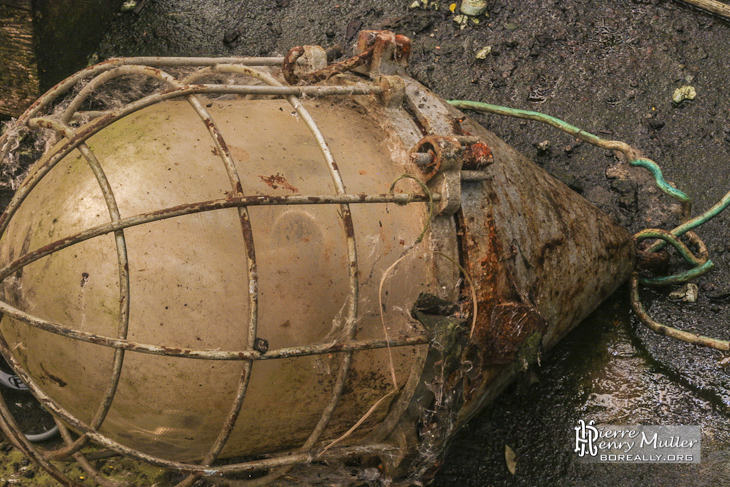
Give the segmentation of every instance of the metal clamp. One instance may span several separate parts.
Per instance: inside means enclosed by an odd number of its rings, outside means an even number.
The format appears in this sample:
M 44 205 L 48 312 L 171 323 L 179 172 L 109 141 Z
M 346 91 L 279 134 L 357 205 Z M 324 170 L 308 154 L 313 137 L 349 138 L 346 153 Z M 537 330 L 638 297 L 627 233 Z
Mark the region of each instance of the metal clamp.
M 435 210 L 436 215 L 453 215 L 461 205 L 461 183 L 462 179 L 473 181 L 485 179 L 487 174 L 482 171 L 494 161 L 490 148 L 477 137 L 463 136 L 444 136 L 433 135 L 422 138 L 410 152 L 412 160 L 422 171 L 431 191 L 441 195 L 441 200 Z

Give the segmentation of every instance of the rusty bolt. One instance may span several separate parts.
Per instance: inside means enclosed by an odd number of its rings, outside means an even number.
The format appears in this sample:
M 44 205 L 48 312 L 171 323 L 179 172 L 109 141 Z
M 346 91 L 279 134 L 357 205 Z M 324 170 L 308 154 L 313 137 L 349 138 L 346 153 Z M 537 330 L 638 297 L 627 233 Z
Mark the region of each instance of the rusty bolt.
M 360 32 L 357 43 L 357 51 L 362 52 L 368 49 L 374 45 L 378 39 L 382 37 L 382 31 L 374 30 L 365 30 Z
M 435 154 L 431 151 L 426 152 L 417 152 L 411 153 L 411 157 L 413 162 L 419 166 L 424 172 L 430 171 L 429 166 L 433 166 Z
M 464 163 L 463 167 L 466 169 L 475 170 L 479 170 L 483 169 L 494 162 L 494 158 L 490 148 L 484 142 L 478 142 L 468 146 L 464 152 Z

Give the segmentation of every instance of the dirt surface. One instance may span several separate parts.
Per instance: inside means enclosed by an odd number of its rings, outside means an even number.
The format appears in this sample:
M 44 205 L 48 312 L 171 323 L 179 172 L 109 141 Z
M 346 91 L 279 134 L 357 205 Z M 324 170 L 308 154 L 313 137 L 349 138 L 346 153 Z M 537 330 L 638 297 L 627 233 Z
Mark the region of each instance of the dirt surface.
M 446 1 L 438 7 L 408 8 L 412 1 L 358 0 L 290 0 L 236 1 L 146 0 L 135 9 L 119 14 L 96 54 L 98 60 L 116 56 L 282 55 L 295 45 L 350 46 L 360 29 L 388 29 L 408 36 L 414 41 L 409 73 L 444 98 L 473 100 L 548 113 L 600 136 L 626 141 L 660 164 L 666 177 L 694 199 L 694 215 L 706 210 L 730 189 L 730 22 L 670 0 L 489 0 L 488 13 L 460 29 Z M 671 229 L 677 219 L 651 210 L 655 202 L 641 169 L 622 171 L 627 166 L 612 153 L 582 144 L 550 127 L 531 122 L 469 114 L 633 231 L 653 226 Z M 698 414 L 717 415 L 722 422 L 730 409 L 730 379 L 716 363 L 724 355 L 655 336 L 637 325 L 628 310 L 627 288 L 600 311 L 627 325 L 628 340 L 644 357 L 641 367 L 650 367 L 682 394 L 703 399 L 675 403 L 675 408 L 697 408 Z M 673 288 L 644 294 L 648 310 L 655 318 L 677 327 L 728 340 L 727 318 L 730 307 L 730 215 L 726 212 L 699 229 L 716 267 L 712 272 L 696 281 L 701 290 L 695 304 L 667 298 Z M 519 409 L 522 399 L 514 390 L 497 405 L 506 411 L 475 423 L 455 442 L 462 450 L 449 460 L 455 465 L 436 479 L 439 485 L 529 485 L 532 477 L 514 478 L 485 460 L 480 468 L 484 448 L 471 434 L 497 438 L 501 422 L 510 421 L 509 408 Z M 595 485 L 586 473 L 575 474 L 573 466 L 541 485 Z M 569 371 L 557 365 L 543 373 L 545 383 L 560 388 Z M 686 84 L 696 88 L 696 99 L 678 105 L 672 102 L 673 92 Z M 668 483 L 702 477 L 699 471 L 678 470 L 665 478 L 647 477 Z M 525 443 L 540 425 L 512 426 L 510 431 L 523 430 Z M 663 420 L 676 422 L 693 420 L 678 413 Z M 625 475 L 611 485 L 632 485 L 630 476 Z M 586 344 L 576 337 L 568 346 L 580 348 Z M 482 60 L 477 53 L 488 46 L 492 49 Z
M 660 164 L 666 177 L 694 199 L 694 215 L 706 209 L 730 190 L 730 48 L 730 23 L 676 1 L 489 0 L 487 13 L 461 29 L 447 3 L 409 8 L 412 1 L 341 0 L 337 1 L 271 0 L 259 2 L 160 0 L 146 2 L 138 12 L 121 14 L 98 51 L 99 59 L 115 56 L 152 55 L 282 55 L 295 45 L 350 46 L 360 29 L 388 29 L 408 36 L 414 41 L 409 73 L 446 99 L 468 99 L 542 112 L 561 118 L 601 137 L 626 141 Z M 538 123 L 472 114 L 475 118 L 633 231 L 654 226 L 670 229 L 677 224 L 677 217 L 654 211 L 657 200 L 642 169 L 630 169 L 612 153 L 594 148 Z M 637 325 L 628 310 L 627 288 L 611 304 L 625 311 L 618 320 L 626 325 L 628 345 L 641 351 L 643 362 L 630 375 L 642 376 L 659 369 L 662 378 L 688 397 L 702 396 L 704 401 L 690 416 L 650 417 L 641 420 L 674 424 L 718 410 L 722 421 L 730 406 L 728 375 L 716 363 L 723 355 L 656 336 Z M 717 268 L 697 281 L 701 290 L 696 303 L 668 300 L 669 289 L 644 294 L 649 312 L 658 319 L 681 328 L 729 340 L 726 321 L 730 307 L 730 217 L 727 212 L 699 229 Z M 453 466 L 437 478 L 439 485 L 472 484 L 528 485 L 542 477 L 511 477 L 499 463 L 499 453 L 489 461 L 484 450 L 469 441 L 469 435 L 496 436 L 505 416 L 492 412 L 456 440 L 462 448 L 450 457 Z M 641 474 L 660 483 L 703 476 L 698 470 L 668 469 L 665 477 L 645 468 Z M 568 472 L 542 479 L 545 486 L 590 479 L 590 471 Z M 686 85 L 696 88 L 696 99 L 677 105 L 671 99 L 676 89 Z M 508 409 L 524 401 L 514 391 L 495 407 Z M 609 478 L 617 485 L 631 485 L 632 472 Z M 547 379 L 548 383 L 571 372 L 558 366 Z M 521 467 L 538 471 L 546 467 L 538 461 L 531 466 Z M 478 60 L 477 53 L 489 45 L 490 53 Z M 662 402 L 649 391 L 647 401 Z M 537 433 L 528 429 L 521 442 Z M 510 431 L 525 429 L 512 424 Z
M 99 59 L 115 56 L 148 55 L 282 55 L 295 45 L 307 44 L 351 46 L 359 29 L 388 29 L 408 36 L 414 41 L 409 73 L 446 99 L 467 99 L 538 111 L 555 116 L 602 137 L 626 141 L 660 164 L 666 177 L 694 199 L 694 215 L 706 209 L 730 190 L 730 48 L 730 23 L 676 1 L 490 0 L 487 15 L 468 21 L 464 30 L 455 22 L 447 1 L 440 5 L 409 8 L 411 1 L 342 0 L 338 1 L 271 0 L 259 2 L 162 0 L 146 2 L 138 13 L 121 14 L 98 52 Z M 633 231 L 655 226 L 671 229 L 677 222 L 676 218 L 652 211 L 656 203 L 642 169 L 622 170 L 627 166 L 612 153 L 586 145 L 539 123 L 470 114 Z M 730 217 L 727 212 L 699 229 L 717 268 L 697 281 L 701 292 L 696 303 L 668 300 L 670 289 L 644 294 L 650 314 L 670 324 L 718 338 L 730 339 L 726 321 L 730 307 Z M 700 394 L 726 413 L 730 404 L 728 375 L 716 365 L 721 353 L 678 343 L 643 330 L 627 312 L 622 318 L 647 361 L 695 394 Z M 480 454 L 463 456 L 460 451 L 452 461 L 473 466 L 452 470 L 440 477 L 441 485 L 473 479 L 489 483 L 497 479 L 474 466 Z M 696 99 L 677 105 L 671 100 L 675 90 L 686 85 L 696 88 Z M 617 299 L 624 310 L 629 306 L 623 288 Z M 490 51 L 484 59 L 477 59 L 477 53 L 489 45 Z M 556 486 L 573 476 L 552 478 Z M 473 426 L 486 435 L 494 435 L 494 431 Z

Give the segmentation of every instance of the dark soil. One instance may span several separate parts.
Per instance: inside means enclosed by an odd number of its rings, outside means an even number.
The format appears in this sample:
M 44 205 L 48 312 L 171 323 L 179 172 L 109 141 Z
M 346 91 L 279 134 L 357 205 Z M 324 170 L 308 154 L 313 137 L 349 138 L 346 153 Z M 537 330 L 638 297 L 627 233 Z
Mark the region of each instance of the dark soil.
M 671 0 L 489 0 L 488 15 L 460 30 L 446 1 L 438 9 L 408 8 L 413 0 L 248 0 L 146 0 L 137 11 L 120 13 L 98 50 L 98 60 L 116 56 L 282 55 L 297 44 L 351 45 L 359 29 L 388 29 L 408 36 L 414 41 L 409 73 L 444 98 L 475 100 L 548 113 L 605 138 L 622 140 L 638 148 L 662 166 L 665 176 L 694 199 L 694 215 L 706 209 L 730 190 L 730 22 Z M 657 225 L 672 229 L 677 220 L 659 221 L 646 205 L 655 204 L 640 170 L 630 171 L 631 178 L 618 177 L 620 162 L 613 153 L 593 148 L 539 123 L 469 114 L 633 231 Z M 667 300 L 667 289 L 645 295 L 651 315 L 670 324 L 718 338 L 730 339 L 727 319 L 730 309 L 730 215 L 726 212 L 699 229 L 717 268 L 697 281 L 701 292 L 695 304 Z M 673 342 L 637 327 L 636 345 L 646 351 L 656 368 L 692 392 L 701 392 L 721 415 L 727 415 L 729 379 L 714 362 L 723 357 L 717 352 Z M 439 485 L 524 485 L 503 473 L 479 467 L 481 450 L 462 453 L 449 458 L 459 465 L 438 479 Z M 493 435 L 510 414 L 488 416 L 484 423 L 470 426 L 472 434 Z M 674 90 L 684 85 L 694 86 L 697 97 L 678 106 L 671 101 Z M 578 477 L 566 472 L 541 485 L 557 485 Z M 519 399 L 507 397 L 500 406 L 518 408 Z M 476 59 L 476 53 L 488 45 L 492 49 L 485 59 Z M 666 477 L 668 484 L 680 479 L 693 483 L 679 474 Z M 614 301 L 627 310 L 627 299 L 618 296 Z M 552 379 L 559 388 L 559 376 Z
M 638 148 L 662 166 L 665 176 L 694 199 L 694 215 L 706 209 L 730 190 L 730 48 L 730 23 L 674 0 L 547 0 L 489 0 L 488 15 L 460 30 L 446 1 L 437 8 L 408 8 L 412 1 L 351 0 L 335 1 L 271 0 L 259 2 L 160 0 L 148 2 L 138 14 L 121 14 L 99 50 L 99 57 L 140 55 L 281 55 L 297 44 L 350 45 L 361 29 L 388 29 L 408 36 L 414 41 L 409 73 L 446 99 L 466 99 L 543 112 L 560 118 L 604 138 L 622 140 Z M 550 127 L 533 122 L 469 114 L 633 231 L 655 226 L 671 229 L 678 220 L 656 210 L 657 201 L 641 169 L 621 175 L 624 164 L 615 154 L 580 143 Z M 695 304 L 667 300 L 669 289 L 646 295 L 648 312 L 668 324 L 718 338 L 730 339 L 726 321 L 730 307 L 730 217 L 727 212 L 699 229 L 717 268 L 698 280 L 701 295 Z M 662 375 L 710 401 L 696 412 L 719 408 L 722 417 L 730 406 L 728 376 L 716 363 L 722 354 L 658 337 L 632 321 L 625 293 L 606 306 L 620 305 L 627 328 L 637 327 L 633 340 Z M 471 426 L 457 442 L 462 449 L 450 456 L 451 467 L 438 478 L 439 485 L 527 485 L 542 478 L 542 486 L 591 480 L 590 473 L 575 474 L 565 463 L 549 476 L 509 477 L 502 466 L 500 474 L 477 443 L 470 443 L 470 435 L 497 436 L 508 415 L 493 412 Z M 645 478 L 667 483 L 699 475 L 697 470 L 670 469 L 665 476 L 653 474 Z M 674 90 L 684 85 L 694 86 L 697 97 L 678 106 L 671 101 Z M 518 408 L 523 400 L 512 391 L 495 407 Z M 607 479 L 615 485 L 631 485 L 631 472 Z M 511 424 L 509 431 L 522 431 L 526 443 L 535 431 Z M 548 466 L 537 462 L 532 467 L 523 459 L 521 468 L 541 470 Z M 477 59 L 476 53 L 488 45 L 492 49 L 485 59 Z M 570 372 L 558 367 L 548 381 Z M 680 414 L 664 421 L 690 421 Z

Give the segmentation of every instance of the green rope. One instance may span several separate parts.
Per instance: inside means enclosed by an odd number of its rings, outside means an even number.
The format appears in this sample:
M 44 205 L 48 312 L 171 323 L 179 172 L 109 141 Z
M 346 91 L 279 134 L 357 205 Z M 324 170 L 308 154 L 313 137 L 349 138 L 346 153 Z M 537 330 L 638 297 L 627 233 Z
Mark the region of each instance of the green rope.
M 687 282 L 704 274 L 713 268 L 714 268 L 714 264 L 710 259 L 702 264 L 689 270 L 671 275 L 651 278 L 642 278 L 638 281 L 642 284 L 650 286 L 663 286 L 675 284 L 682 284 Z
M 638 242 L 648 239 L 660 239 L 672 245 L 689 264 L 696 266 L 702 265 L 704 261 L 693 254 L 684 243 L 679 240 L 676 236 L 666 230 L 656 229 L 646 229 L 634 235 L 634 239 Z
M 641 321 L 649 328 L 656 333 L 683 341 L 689 343 L 725 351 L 730 351 L 730 342 L 726 340 L 720 340 L 680 330 L 664 325 L 653 320 L 645 311 L 639 297 L 639 286 L 638 279 L 635 274 L 630 280 L 630 297 L 632 308 Z
M 657 187 L 665 193 L 673 197 L 683 203 L 691 202 L 691 198 L 683 192 L 667 183 L 664 178 L 661 168 L 653 160 L 642 158 L 636 158 L 638 159 L 628 160 L 631 165 L 647 169 L 654 177 Z
M 691 199 L 686 194 L 670 185 L 664 178 L 661 170 L 657 164 L 649 159 L 638 157 L 635 150 L 624 142 L 605 140 L 557 118 L 537 112 L 511 108 L 479 102 L 459 100 L 449 100 L 448 103 L 459 109 L 466 109 L 538 121 L 548 124 L 574 136 L 579 139 L 599 147 L 610 150 L 618 150 L 626 156 L 631 165 L 644 168 L 650 171 L 654 178 L 657 186 L 661 191 L 678 200 L 686 207 L 686 213 L 689 213 L 689 206 Z
M 672 245 L 688 263 L 695 266 L 691 269 L 683 272 L 668 276 L 649 278 L 642 278 L 638 280 L 642 285 L 661 286 L 683 283 L 700 276 L 712 269 L 715 263 L 708 259 L 703 260 L 697 257 L 690 251 L 686 245 L 670 232 L 658 229 L 647 229 L 635 234 L 634 239 L 638 242 L 647 239 L 659 239 Z
M 705 223 L 716 216 L 730 206 L 730 192 L 728 192 L 719 202 L 703 213 L 689 220 L 669 232 L 676 237 L 678 237 Z M 658 242 L 648 249 L 650 251 L 655 251 L 660 250 L 663 246 L 665 242 Z

